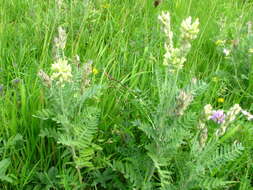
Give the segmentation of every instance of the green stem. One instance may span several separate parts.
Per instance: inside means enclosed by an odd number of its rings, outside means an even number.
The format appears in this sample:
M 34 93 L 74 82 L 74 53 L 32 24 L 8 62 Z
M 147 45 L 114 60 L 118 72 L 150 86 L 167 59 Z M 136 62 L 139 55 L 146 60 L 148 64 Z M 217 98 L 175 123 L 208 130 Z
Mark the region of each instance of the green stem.
M 144 181 L 149 182 L 151 179 L 155 171 L 155 165 L 153 164 L 150 170 L 148 171 L 150 171 L 148 177 L 146 178 L 148 179 Z M 160 149 L 158 144 L 156 142 L 156 146 L 157 154 L 155 155 L 159 155 L 160 153 Z
M 162 87 L 163 88 L 162 90 L 162 94 L 164 95 L 160 96 L 160 105 L 158 106 L 162 106 L 162 111 L 165 112 L 161 114 L 163 115 L 157 120 L 159 122 L 158 129 L 160 133 L 158 135 L 158 142 L 160 141 L 161 137 L 164 133 L 163 134 L 163 130 L 167 130 L 163 127 L 165 126 L 165 121 L 168 114 L 167 114 L 169 110 L 171 107 L 171 103 L 173 99 L 175 96 L 176 91 L 175 90 L 177 86 L 177 81 L 179 73 L 179 70 L 177 70 L 175 75 L 171 78 L 168 77 L 168 73 L 166 73 L 165 78 L 165 80 Z M 149 174 L 146 181 L 149 182 L 151 179 L 155 171 L 155 165 L 153 165 L 150 170 Z M 156 146 L 156 154 L 159 158 L 160 152 L 160 145 L 155 142 Z M 170 83 L 169 80 L 173 80 L 174 79 L 173 84 L 170 88 L 169 86 Z M 171 91 L 168 95 L 167 90 L 171 89 Z
M 80 167 L 76 166 L 76 169 L 78 173 L 79 179 L 80 184 L 82 184 L 82 177 L 80 169 Z M 73 147 L 71 147 L 72 153 L 73 158 L 76 159 L 77 156 L 76 155 L 75 148 Z

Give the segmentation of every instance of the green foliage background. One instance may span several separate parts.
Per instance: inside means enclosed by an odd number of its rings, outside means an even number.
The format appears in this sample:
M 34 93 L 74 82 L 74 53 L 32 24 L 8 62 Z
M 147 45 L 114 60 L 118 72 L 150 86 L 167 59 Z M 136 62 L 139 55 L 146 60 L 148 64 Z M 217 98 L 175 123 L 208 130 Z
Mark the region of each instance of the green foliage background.
M 227 109 L 238 102 L 243 108 L 252 111 L 253 92 L 252 69 L 253 59 L 245 49 L 253 47 L 252 39 L 245 37 L 246 23 L 253 20 L 253 2 L 244 0 L 163 0 L 159 6 L 155 8 L 152 0 L 96 0 L 92 1 L 66 0 L 61 15 L 56 12 L 56 3 L 51 0 L 0 0 L 0 91 L 0 189 L 6 190 L 13 189 L 23 190 L 36 189 L 177 189 L 233 189 L 248 190 L 252 189 L 253 171 L 253 132 L 252 123 L 242 118 L 236 121 L 226 135 L 217 141 L 210 135 L 210 140 L 205 150 L 201 152 L 197 144 L 199 132 L 197 128 L 198 121 L 204 105 L 211 103 L 218 109 Z M 42 68 L 50 73 L 50 67 L 53 62 L 52 43 L 59 24 L 65 27 L 68 35 L 65 55 L 71 58 L 78 53 L 83 63 L 91 59 L 99 73 L 91 77 L 95 95 L 81 103 L 82 111 L 80 115 L 76 115 L 75 108 L 70 101 L 66 108 L 71 114 L 76 116 L 73 139 L 69 140 L 69 132 L 64 135 L 58 131 L 68 122 L 68 116 L 61 109 L 49 107 L 58 101 L 53 99 L 49 101 L 37 75 L 38 70 Z M 173 80 L 164 86 L 164 72 L 162 64 L 164 51 L 164 35 L 157 17 L 163 11 L 170 11 L 172 18 L 172 25 L 176 38 L 181 21 L 188 16 L 200 19 L 200 33 L 194 43 L 186 64 L 178 79 L 177 87 L 171 91 Z M 186 87 L 193 76 L 205 83 L 184 116 L 174 120 L 166 115 L 166 100 L 175 98 L 177 90 Z M 239 40 L 239 46 L 234 49 L 233 57 L 226 59 L 214 42 L 218 39 Z M 69 149 L 75 140 L 74 146 L 79 150 L 80 159 L 72 157 Z M 220 30 L 219 23 L 222 18 L 226 18 L 225 30 Z M 82 183 L 76 170 L 76 165 L 81 167 Z M 219 97 L 226 98 L 224 103 L 216 102 Z M 65 100 L 74 92 L 66 91 Z M 165 131 L 156 132 L 153 128 L 159 124 L 157 128 Z M 210 123 L 211 128 L 218 127 Z M 160 98 L 163 93 L 164 103 Z M 56 112 L 48 112 L 51 108 Z M 161 132 L 164 136 L 161 142 Z

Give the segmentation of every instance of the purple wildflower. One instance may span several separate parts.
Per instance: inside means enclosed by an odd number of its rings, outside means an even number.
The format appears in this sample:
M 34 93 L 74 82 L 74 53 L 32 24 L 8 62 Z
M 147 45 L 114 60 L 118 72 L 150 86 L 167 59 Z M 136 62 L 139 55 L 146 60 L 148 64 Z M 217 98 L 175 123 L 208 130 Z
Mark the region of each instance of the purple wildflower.
M 12 85 L 16 87 L 19 85 L 20 81 L 21 80 L 17 78 L 13 80 L 12 81 Z
M 1 83 L 0 86 L 0 96 L 4 95 L 4 87 Z
M 218 111 L 214 111 L 210 119 L 219 124 L 223 123 L 225 120 L 225 115 L 223 110 L 216 110 Z

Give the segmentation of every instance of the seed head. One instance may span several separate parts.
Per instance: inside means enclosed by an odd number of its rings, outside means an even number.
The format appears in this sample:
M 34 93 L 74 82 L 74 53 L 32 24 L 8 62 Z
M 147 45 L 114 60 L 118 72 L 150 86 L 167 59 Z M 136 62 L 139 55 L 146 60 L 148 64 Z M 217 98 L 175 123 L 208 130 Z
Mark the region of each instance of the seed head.
M 192 102 L 193 98 L 192 94 L 190 93 L 188 93 L 183 90 L 182 89 L 179 93 L 179 95 L 177 99 L 177 103 L 178 103 L 176 110 L 176 114 L 180 116 L 184 114 L 184 112 L 190 104 Z
M 40 79 L 42 80 L 43 84 L 47 87 L 51 87 L 52 81 L 50 77 L 42 70 L 39 70 L 38 74 L 37 74 Z
M 209 104 L 208 104 L 204 106 L 204 115 L 206 119 L 206 120 L 210 120 L 213 113 L 213 109 L 211 105 Z
M 241 112 L 242 109 L 239 104 L 236 104 L 232 107 L 231 107 L 227 113 L 227 117 L 226 122 L 229 123 L 235 120 L 237 115 Z

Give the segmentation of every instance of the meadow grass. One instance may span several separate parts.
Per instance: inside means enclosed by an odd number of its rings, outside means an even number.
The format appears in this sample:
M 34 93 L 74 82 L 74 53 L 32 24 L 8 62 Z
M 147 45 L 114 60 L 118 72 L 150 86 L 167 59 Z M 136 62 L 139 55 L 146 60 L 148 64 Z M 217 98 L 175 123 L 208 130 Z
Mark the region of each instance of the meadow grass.
M 157 17 L 163 11 L 171 12 L 172 27 L 175 32 L 175 39 L 179 34 L 179 27 L 182 20 L 189 16 L 200 19 L 200 33 L 195 41 L 179 78 L 179 86 L 184 87 L 194 77 L 205 82 L 208 86 L 202 95 L 195 99 L 190 108 L 195 113 L 201 113 L 205 104 L 211 104 L 219 109 L 227 109 L 237 103 L 247 110 L 252 110 L 252 92 L 253 88 L 252 73 L 252 65 L 247 71 L 241 71 L 239 67 L 225 64 L 227 60 L 218 50 L 215 42 L 222 34 L 218 22 L 223 18 L 227 18 L 226 23 L 234 24 L 238 31 L 228 35 L 240 37 L 240 28 L 253 18 L 253 9 L 251 1 L 236 0 L 227 1 L 221 0 L 165 0 L 157 7 L 153 7 L 153 0 L 94 0 L 88 7 L 88 2 L 76 0 L 71 1 L 66 0 L 61 14 L 56 13 L 57 6 L 55 2 L 50 0 L 39 1 L 33 0 L 0 0 L 0 64 L 1 102 L 0 142 L 2 147 L 0 153 L 0 161 L 8 157 L 12 164 L 8 167 L 7 174 L 14 175 L 12 184 L 4 181 L 0 184 L 0 189 L 35 189 L 36 185 L 42 185 L 38 189 L 46 189 L 44 181 L 37 177 L 40 172 L 48 175 L 49 168 L 55 167 L 62 176 L 68 176 L 65 165 L 72 160 L 63 147 L 59 147 L 54 139 L 40 136 L 40 130 L 48 126 L 56 128 L 56 123 L 52 121 L 43 121 L 33 115 L 46 106 L 46 97 L 37 74 L 39 69 L 43 69 L 49 73 L 53 58 L 52 52 L 53 42 L 58 26 L 62 25 L 67 31 L 67 42 L 65 54 L 70 58 L 78 54 L 82 62 L 93 60 L 94 67 L 98 70 L 97 74 L 92 76 L 93 83 L 106 86 L 100 98 L 96 102 L 100 110 L 99 134 L 95 140 L 100 146 L 104 143 L 103 151 L 95 156 L 102 158 L 97 160 L 106 166 L 122 150 L 127 148 L 128 138 L 138 137 L 134 145 L 138 148 L 138 142 L 148 141 L 131 122 L 138 119 L 148 121 L 152 120 L 151 116 L 159 102 L 158 97 L 161 90 L 159 73 L 163 66 L 164 42 L 165 38 Z M 252 151 L 252 124 L 247 123 L 242 120 L 239 125 L 241 138 L 246 151 L 239 158 L 225 166 L 217 173 L 217 177 L 236 181 L 235 185 L 226 188 L 245 190 L 252 189 L 253 172 Z M 94 174 L 87 173 L 85 178 L 95 179 Z M 224 104 L 216 101 L 220 97 L 225 99 Z M 245 72 L 247 79 L 242 79 L 241 72 Z M 112 189 L 99 186 L 92 189 Z M 66 183 L 60 189 L 68 189 Z M 155 181 L 159 181 L 158 176 L 154 176 Z M 233 22 L 241 16 L 238 23 Z M 123 176 L 118 177 L 124 182 Z M 252 64 L 252 57 L 248 64 Z M 54 182 L 48 180 L 49 184 Z

